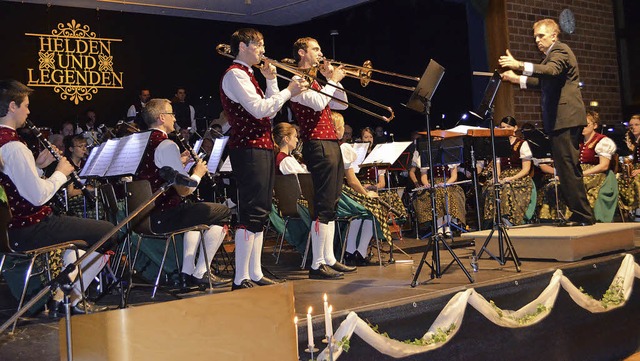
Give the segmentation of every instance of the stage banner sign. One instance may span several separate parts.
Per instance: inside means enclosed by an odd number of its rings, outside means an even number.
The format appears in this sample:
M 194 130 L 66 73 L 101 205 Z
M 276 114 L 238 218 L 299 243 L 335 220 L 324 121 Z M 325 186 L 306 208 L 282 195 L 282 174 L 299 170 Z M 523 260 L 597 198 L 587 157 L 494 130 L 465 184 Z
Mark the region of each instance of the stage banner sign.
M 122 39 L 105 38 L 97 37 L 96 33 L 90 30 L 90 27 L 71 20 L 71 22 L 58 24 L 57 29 L 53 29 L 50 34 L 25 33 L 26 36 L 37 38 L 39 48 L 36 59 L 38 63 L 37 68 L 27 68 L 28 74 L 28 87 L 51 87 L 55 92 L 60 94 L 60 99 L 72 101 L 76 105 L 80 102 L 91 99 L 100 89 L 123 89 L 123 72 L 114 71 L 114 60 L 111 52 L 113 43 L 122 42 Z

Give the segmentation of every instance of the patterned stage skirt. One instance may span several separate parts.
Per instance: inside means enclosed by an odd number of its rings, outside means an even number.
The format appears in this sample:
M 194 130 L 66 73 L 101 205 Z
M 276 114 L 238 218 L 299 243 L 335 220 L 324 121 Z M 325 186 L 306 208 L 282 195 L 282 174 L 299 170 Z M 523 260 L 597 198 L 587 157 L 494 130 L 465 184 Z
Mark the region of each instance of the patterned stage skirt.
M 620 204 L 623 210 L 630 212 L 633 212 L 635 209 L 640 208 L 640 175 L 631 178 L 624 176 L 620 177 L 619 182 L 619 188 Z M 633 169 L 640 169 L 640 164 L 635 164 Z
M 590 206 L 594 212 L 594 215 L 597 222 L 612 222 L 618 202 L 618 183 L 615 174 L 611 171 L 583 177 L 583 181 L 585 186 L 587 197 Z M 543 199 L 540 204 L 539 218 L 543 220 L 548 219 L 558 219 L 557 215 L 555 199 L 555 189 L 553 184 L 548 184 L 543 190 Z M 567 220 L 571 214 L 562 200 L 562 194 L 560 197 L 559 209 Z M 588 169 L 595 165 L 581 164 L 583 172 Z
M 501 213 L 503 217 L 507 219 L 514 225 L 519 225 L 527 222 L 532 219 L 535 213 L 535 209 L 537 194 L 533 181 L 530 177 L 526 176 L 503 186 L 500 194 L 501 202 Z M 484 185 L 482 195 L 485 201 L 484 210 L 484 221 L 492 221 L 494 217 L 495 199 L 493 185 Z M 501 176 L 503 178 L 513 176 L 520 172 L 521 168 L 513 168 L 511 169 L 503 170 Z
M 448 213 L 452 218 L 456 218 L 461 222 L 466 224 L 466 211 L 465 206 L 466 200 L 464 191 L 458 184 L 444 188 L 435 188 L 436 213 L 438 217 L 442 217 Z M 413 203 L 419 224 L 432 221 L 431 200 L 429 190 L 418 191 L 418 193 Z

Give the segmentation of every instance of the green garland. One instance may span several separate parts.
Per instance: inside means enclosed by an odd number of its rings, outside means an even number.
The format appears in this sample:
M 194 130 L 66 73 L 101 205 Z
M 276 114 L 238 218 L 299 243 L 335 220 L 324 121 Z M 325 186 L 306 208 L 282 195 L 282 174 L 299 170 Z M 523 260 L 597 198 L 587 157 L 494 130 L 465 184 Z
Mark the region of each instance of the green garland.
M 515 321 L 520 325 L 525 325 L 530 323 L 534 321 L 537 317 L 543 313 L 550 312 L 552 308 L 547 308 L 545 305 L 540 303 L 536 306 L 536 311 L 532 313 L 526 314 L 523 316 L 518 318 L 511 316 L 505 316 L 508 318 Z M 497 306 L 493 300 L 489 300 L 490 304 L 494 309 L 500 318 L 505 317 L 503 311 Z
M 599 301 L 603 308 L 606 309 L 610 306 L 616 306 L 621 304 L 625 302 L 624 295 L 623 283 L 624 279 L 621 277 L 616 277 L 612 283 L 609 287 L 605 292 L 603 296 Z M 596 299 L 589 294 L 581 287 L 579 289 L 582 293 L 591 298 Z
M 449 336 L 455 331 L 457 327 L 453 322 L 449 327 L 445 329 L 439 328 L 429 338 L 425 339 L 421 338 L 420 339 L 406 340 L 401 341 L 406 344 L 421 346 L 428 346 L 433 344 L 445 342 Z M 381 333 L 379 330 L 379 326 L 371 324 L 367 319 L 366 321 L 369 327 L 375 332 L 387 338 L 391 338 L 390 337 L 387 332 Z

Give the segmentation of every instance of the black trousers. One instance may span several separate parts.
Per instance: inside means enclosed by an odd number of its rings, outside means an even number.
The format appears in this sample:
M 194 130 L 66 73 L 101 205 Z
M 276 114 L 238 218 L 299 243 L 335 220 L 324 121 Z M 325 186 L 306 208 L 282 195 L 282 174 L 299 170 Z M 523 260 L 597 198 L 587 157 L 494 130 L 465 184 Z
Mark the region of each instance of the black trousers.
M 107 221 L 52 214 L 39 223 L 27 227 L 7 230 L 12 247 L 16 251 L 25 251 L 58 244 L 74 240 L 83 240 L 90 246 L 96 243 L 105 235 L 113 229 L 114 225 Z M 112 248 L 115 244 L 117 234 L 99 250 L 102 251 Z
M 580 222 L 594 222 L 594 216 L 591 208 L 587 200 L 582 171 L 579 165 L 579 148 L 580 138 L 583 127 L 579 126 L 557 130 L 551 133 L 551 142 L 553 159 L 555 168 L 560 181 L 559 190 L 568 207 L 573 213 L 569 220 Z
M 150 216 L 151 228 L 154 232 L 165 233 L 198 225 L 221 225 L 230 221 L 230 210 L 225 205 L 207 202 L 199 202 L 197 203 L 183 203 L 169 210 L 152 212 Z
M 274 151 L 268 149 L 251 148 L 247 149 L 231 149 L 229 153 L 231 164 L 236 183 L 238 194 L 238 225 L 243 226 L 248 230 L 254 233 L 261 232 L 266 224 L 271 210 L 274 184 L 275 178 L 275 162 Z
M 314 211 L 313 220 L 317 219 L 323 223 L 335 220 L 336 216 L 336 207 L 341 194 L 344 175 L 344 167 L 341 153 L 338 141 L 320 140 L 311 140 L 304 143 L 302 151 L 303 158 L 312 177 L 315 195 L 314 198 Z

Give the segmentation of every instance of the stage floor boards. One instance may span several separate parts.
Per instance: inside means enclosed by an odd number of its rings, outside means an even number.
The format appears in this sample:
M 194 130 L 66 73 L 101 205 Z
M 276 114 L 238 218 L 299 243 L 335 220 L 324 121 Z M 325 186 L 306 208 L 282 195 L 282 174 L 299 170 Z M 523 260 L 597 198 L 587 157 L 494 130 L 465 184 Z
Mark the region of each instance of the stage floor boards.
M 456 262 L 440 278 L 430 279 L 430 269 L 424 266 L 418 279 L 419 284 L 414 289 L 410 286 L 413 276 L 427 245 L 426 240 L 405 237 L 403 241 L 395 241 L 408 255 L 396 250 L 394 254 L 397 263 L 359 267 L 355 274 L 347 274 L 343 280 L 308 280 L 308 271 L 299 269 L 301 256 L 291 248 L 284 247 L 279 266 L 274 264 L 274 258 L 271 254 L 273 239 L 267 240 L 263 257 L 264 266 L 278 277 L 285 278 L 294 285 L 296 314 L 303 320 L 309 305 L 317 311 L 322 309 L 322 296 L 326 292 L 334 310 L 334 329 L 349 311 L 362 312 L 372 312 L 376 310 L 451 295 L 461 290 L 512 282 L 525 278 L 549 273 L 549 277 L 556 269 L 578 267 L 605 259 L 622 258 L 621 253 L 616 253 L 576 262 L 562 262 L 543 260 L 523 260 L 521 273 L 516 272 L 514 264 L 510 259 L 504 266 L 492 259 L 479 259 L 479 272 L 473 273 L 470 269 L 470 255 L 474 249 L 473 245 L 452 250 L 475 279 L 475 283 L 471 284 Z M 58 322 L 42 315 L 20 321 L 15 335 L 0 334 L 0 360 L 58 360 Z M 13 314 L 17 304 L 9 294 L 6 284 L 0 281 L 0 323 L 4 321 Z M 132 289 L 131 306 L 135 307 L 150 303 L 151 288 L 146 287 L 136 287 Z M 446 249 L 441 249 L 440 254 L 443 270 L 453 257 Z M 109 295 L 101 300 L 99 304 L 118 305 L 119 295 Z M 159 291 L 155 302 L 174 300 L 173 296 Z M 196 297 L 204 293 L 198 291 L 180 295 L 182 297 Z M 229 288 L 215 289 L 212 293 L 229 292 Z M 388 247 L 384 246 L 383 261 L 388 258 Z M 432 251 L 427 254 L 427 261 L 432 261 Z M 348 360 L 348 354 L 341 358 Z M 639 252 L 635 249 L 629 253 Z

